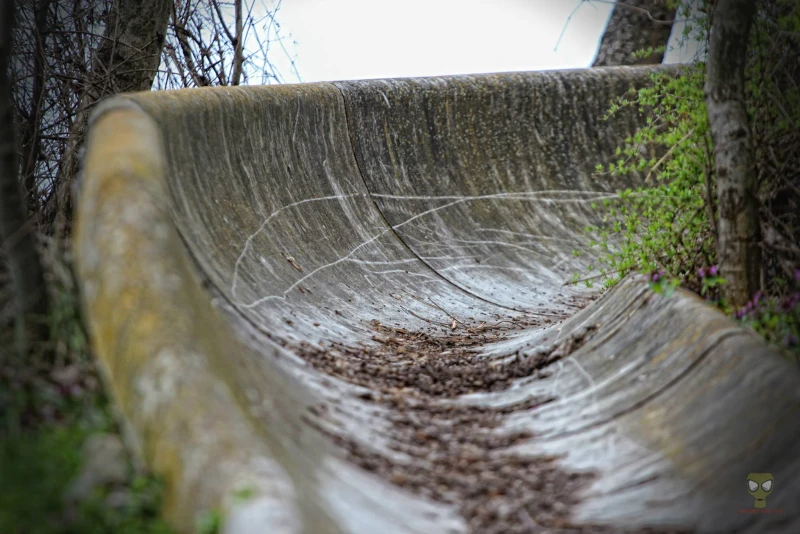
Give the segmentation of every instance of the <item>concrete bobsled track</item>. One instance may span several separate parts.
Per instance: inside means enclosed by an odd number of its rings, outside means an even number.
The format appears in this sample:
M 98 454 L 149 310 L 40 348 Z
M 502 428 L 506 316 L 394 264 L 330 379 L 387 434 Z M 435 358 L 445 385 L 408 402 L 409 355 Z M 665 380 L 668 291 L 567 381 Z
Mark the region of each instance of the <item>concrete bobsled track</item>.
M 614 148 L 645 119 L 632 112 L 602 120 L 611 99 L 650 80 L 646 67 L 154 92 L 117 97 L 104 103 L 93 115 L 81 181 L 75 242 L 77 267 L 91 337 L 136 452 L 167 481 L 167 514 L 178 528 L 189 533 L 203 510 L 221 509 L 226 533 L 451 533 L 699 531 L 800 532 L 800 375 L 797 368 L 769 349 L 760 339 L 687 292 L 664 297 L 633 276 L 604 294 L 563 284 L 593 259 L 572 254 L 589 243 L 583 229 L 598 217 L 592 206 L 635 178 L 593 175 L 594 166 L 614 158 Z M 745 481 L 750 473 L 772 472 L 775 482 L 764 509 L 755 509 Z

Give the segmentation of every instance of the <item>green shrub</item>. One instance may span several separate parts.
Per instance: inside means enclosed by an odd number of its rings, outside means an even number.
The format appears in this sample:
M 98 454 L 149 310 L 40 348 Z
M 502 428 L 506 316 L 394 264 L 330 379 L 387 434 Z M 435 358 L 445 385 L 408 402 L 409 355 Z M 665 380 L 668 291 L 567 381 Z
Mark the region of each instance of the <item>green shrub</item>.
M 798 353 L 795 270 L 800 262 L 800 187 L 800 150 L 800 88 L 795 81 L 800 78 L 800 4 L 791 0 L 766 0 L 760 3 L 751 36 L 746 68 L 746 99 L 755 148 L 763 240 L 762 293 L 754 297 L 747 310 L 731 310 L 719 295 L 725 281 L 716 271 L 716 183 L 713 152 L 703 94 L 705 67 L 702 59 L 709 33 L 708 9 L 692 12 L 689 7 L 682 8 L 682 17 L 691 19 L 684 31 L 684 39 L 693 38 L 700 43 L 697 61 L 677 68 L 677 75 L 665 73 L 652 74 L 650 84 L 611 102 L 606 118 L 612 117 L 623 108 L 633 108 L 647 115 L 646 124 L 616 149 L 616 162 L 596 167 L 596 177 L 633 173 L 643 176 L 642 186 L 617 192 L 618 196 L 593 205 L 601 222 L 585 229 L 592 239 L 590 246 L 599 250 L 599 261 L 582 273 L 575 273 L 572 282 L 599 280 L 608 288 L 630 272 L 649 273 L 651 289 L 668 295 L 678 285 L 696 292 L 762 334 L 767 341 Z

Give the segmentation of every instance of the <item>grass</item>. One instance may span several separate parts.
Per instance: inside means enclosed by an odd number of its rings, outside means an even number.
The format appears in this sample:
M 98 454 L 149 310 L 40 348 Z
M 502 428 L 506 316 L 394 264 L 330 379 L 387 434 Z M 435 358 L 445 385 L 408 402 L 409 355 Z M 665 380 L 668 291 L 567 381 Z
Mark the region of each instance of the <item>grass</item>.
M 162 485 L 156 477 L 137 471 L 129 457 L 124 459 L 127 476 L 114 484 L 100 485 L 78 503 L 65 498 L 72 483 L 85 467 L 83 448 L 87 438 L 98 434 L 119 436 L 120 432 L 113 414 L 112 404 L 104 390 L 91 354 L 81 318 L 77 290 L 64 254 L 54 243 L 44 240 L 43 256 L 51 287 L 52 305 L 49 321 L 52 333 L 51 341 L 34 346 L 24 358 L 12 351 L 14 334 L 7 317 L 0 316 L 0 410 L 0 534 L 172 534 L 172 530 L 160 516 Z M 0 286 L 0 309 L 8 309 L 9 295 L 6 287 Z

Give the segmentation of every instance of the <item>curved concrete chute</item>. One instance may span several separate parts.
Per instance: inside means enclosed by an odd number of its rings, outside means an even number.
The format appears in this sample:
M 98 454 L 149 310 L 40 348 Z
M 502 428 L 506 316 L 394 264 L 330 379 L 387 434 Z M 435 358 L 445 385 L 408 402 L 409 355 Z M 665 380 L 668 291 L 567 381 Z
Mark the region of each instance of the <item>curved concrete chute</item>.
M 609 101 L 649 81 L 649 68 L 611 68 L 591 70 L 188 90 L 127 95 L 109 100 L 94 113 L 82 181 L 75 243 L 78 271 L 92 340 L 138 453 L 168 481 L 167 514 L 186 532 L 204 509 L 223 508 L 226 532 L 529 532 L 576 528 L 588 531 L 637 532 L 643 528 L 754 532 L 799 530 L 800 463 L 796 451 L 800 382 L 799 372 L 756 337 L 687 292 L 664 297 L 633 276 L 603 295 L 563 283 L 594 258 L 572 254 L 589 242 L 582 229 L 598 219 L 593 205 L 638 182 L 639 177 L 598 176 L 592 171 L 645 119 L 630 109 L 604 121 Z M 753 513 L 745 482 L 749 472 L 771 472 L 776 480 L 769 513 Z
M 595 164 L 610 162 L 621 140 L 635 132 L 638 118 L 625 113 L 609 121 L 602 120 L 612 100 L 630 87 L 643 85 L 649 79 L 647 70 L 624 72 L 541 73 L 535 76 L 519 74 L 337 83 L 345 96 L 350 130 L 360 169 L 372 195 L 395 232 L 423 261 L 456 285 L 491 302 L 529 312 L 540 306 L 552 310 L 556 299 L 575 295 L 572 289 L 558 290 L 580 266 L 572 252 L 587 245 L 581 229 L 595 219 L 591 205 L 611 196 L 616 189 L 630 184 L 630 179 L 594 175 Z

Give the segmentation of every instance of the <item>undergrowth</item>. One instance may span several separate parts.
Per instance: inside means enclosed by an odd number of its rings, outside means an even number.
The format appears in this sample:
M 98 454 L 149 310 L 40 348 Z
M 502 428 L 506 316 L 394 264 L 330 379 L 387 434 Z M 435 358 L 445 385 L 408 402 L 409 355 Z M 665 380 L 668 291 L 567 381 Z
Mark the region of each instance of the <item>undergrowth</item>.
M 89 350 L 89 344 L 82 324 L 78 299 L 68 260 L 52 240 L 43 238 L 43 255 L 51 296 L 51 313 L 48 319 L 52 341 L 39 343 L 22 357 L 13 350 L 13 328 L 0 328 L 0 534 L 168 534 L 173 532 L 160 517 L 162 487 L 158 479 L 138 471 L 128 458 L 124 458 L 127 480 L 113 485 L 98 485 L 91 494 L 75 503 L 67 499 L 69 488 L 84 467 L 83 445 L 90 436 L 119 436 L 119 429 Z M 109 504 L 116 497 L 116 505 Z
M 646 124 L 617 148 L 615 161 L 596 167 L 595 177 L 629 174 L 642 178 L 640 186 L 618 191 L 617 197 L 592 206 L 598 213 L 599 223 L 584 229 L 591 239 L 590 247 L 599 252 L 597 263 L 574 275 L 571 282 L 599 283 L 608 288 L 633 271 L 648 274 L 653 290 L 667 295 L 679 286 L 695 292 L 788 354 L 800 355 L 800 270 L 800 187 L 800 151 L 800 86 L 800 6 L 792 0 L 767 0 L 760 3 L 751 36 L 746 69 L 746 99 L 755 148 L 758 177 L 762 242 L 762 289 L 743 309 L 732 309 L 720 294 L 726 280 L 719 275 L 717 253 L 716 182 L 712 143 L 704 100 L 705 62 L 700 54 L 694 62 L 677 68 L 679 74 L 653 73 L 648 87 L 630 89 L 626 95 L 610 103 L 606 119 L 629 107 L 647 115 Z M 697 40 L 702 54 L 708 41 L 709 25 L 707 11 L 692 11 L 686 6 L 682 16 L 693 21 L 684 29 L 684 38 Z

